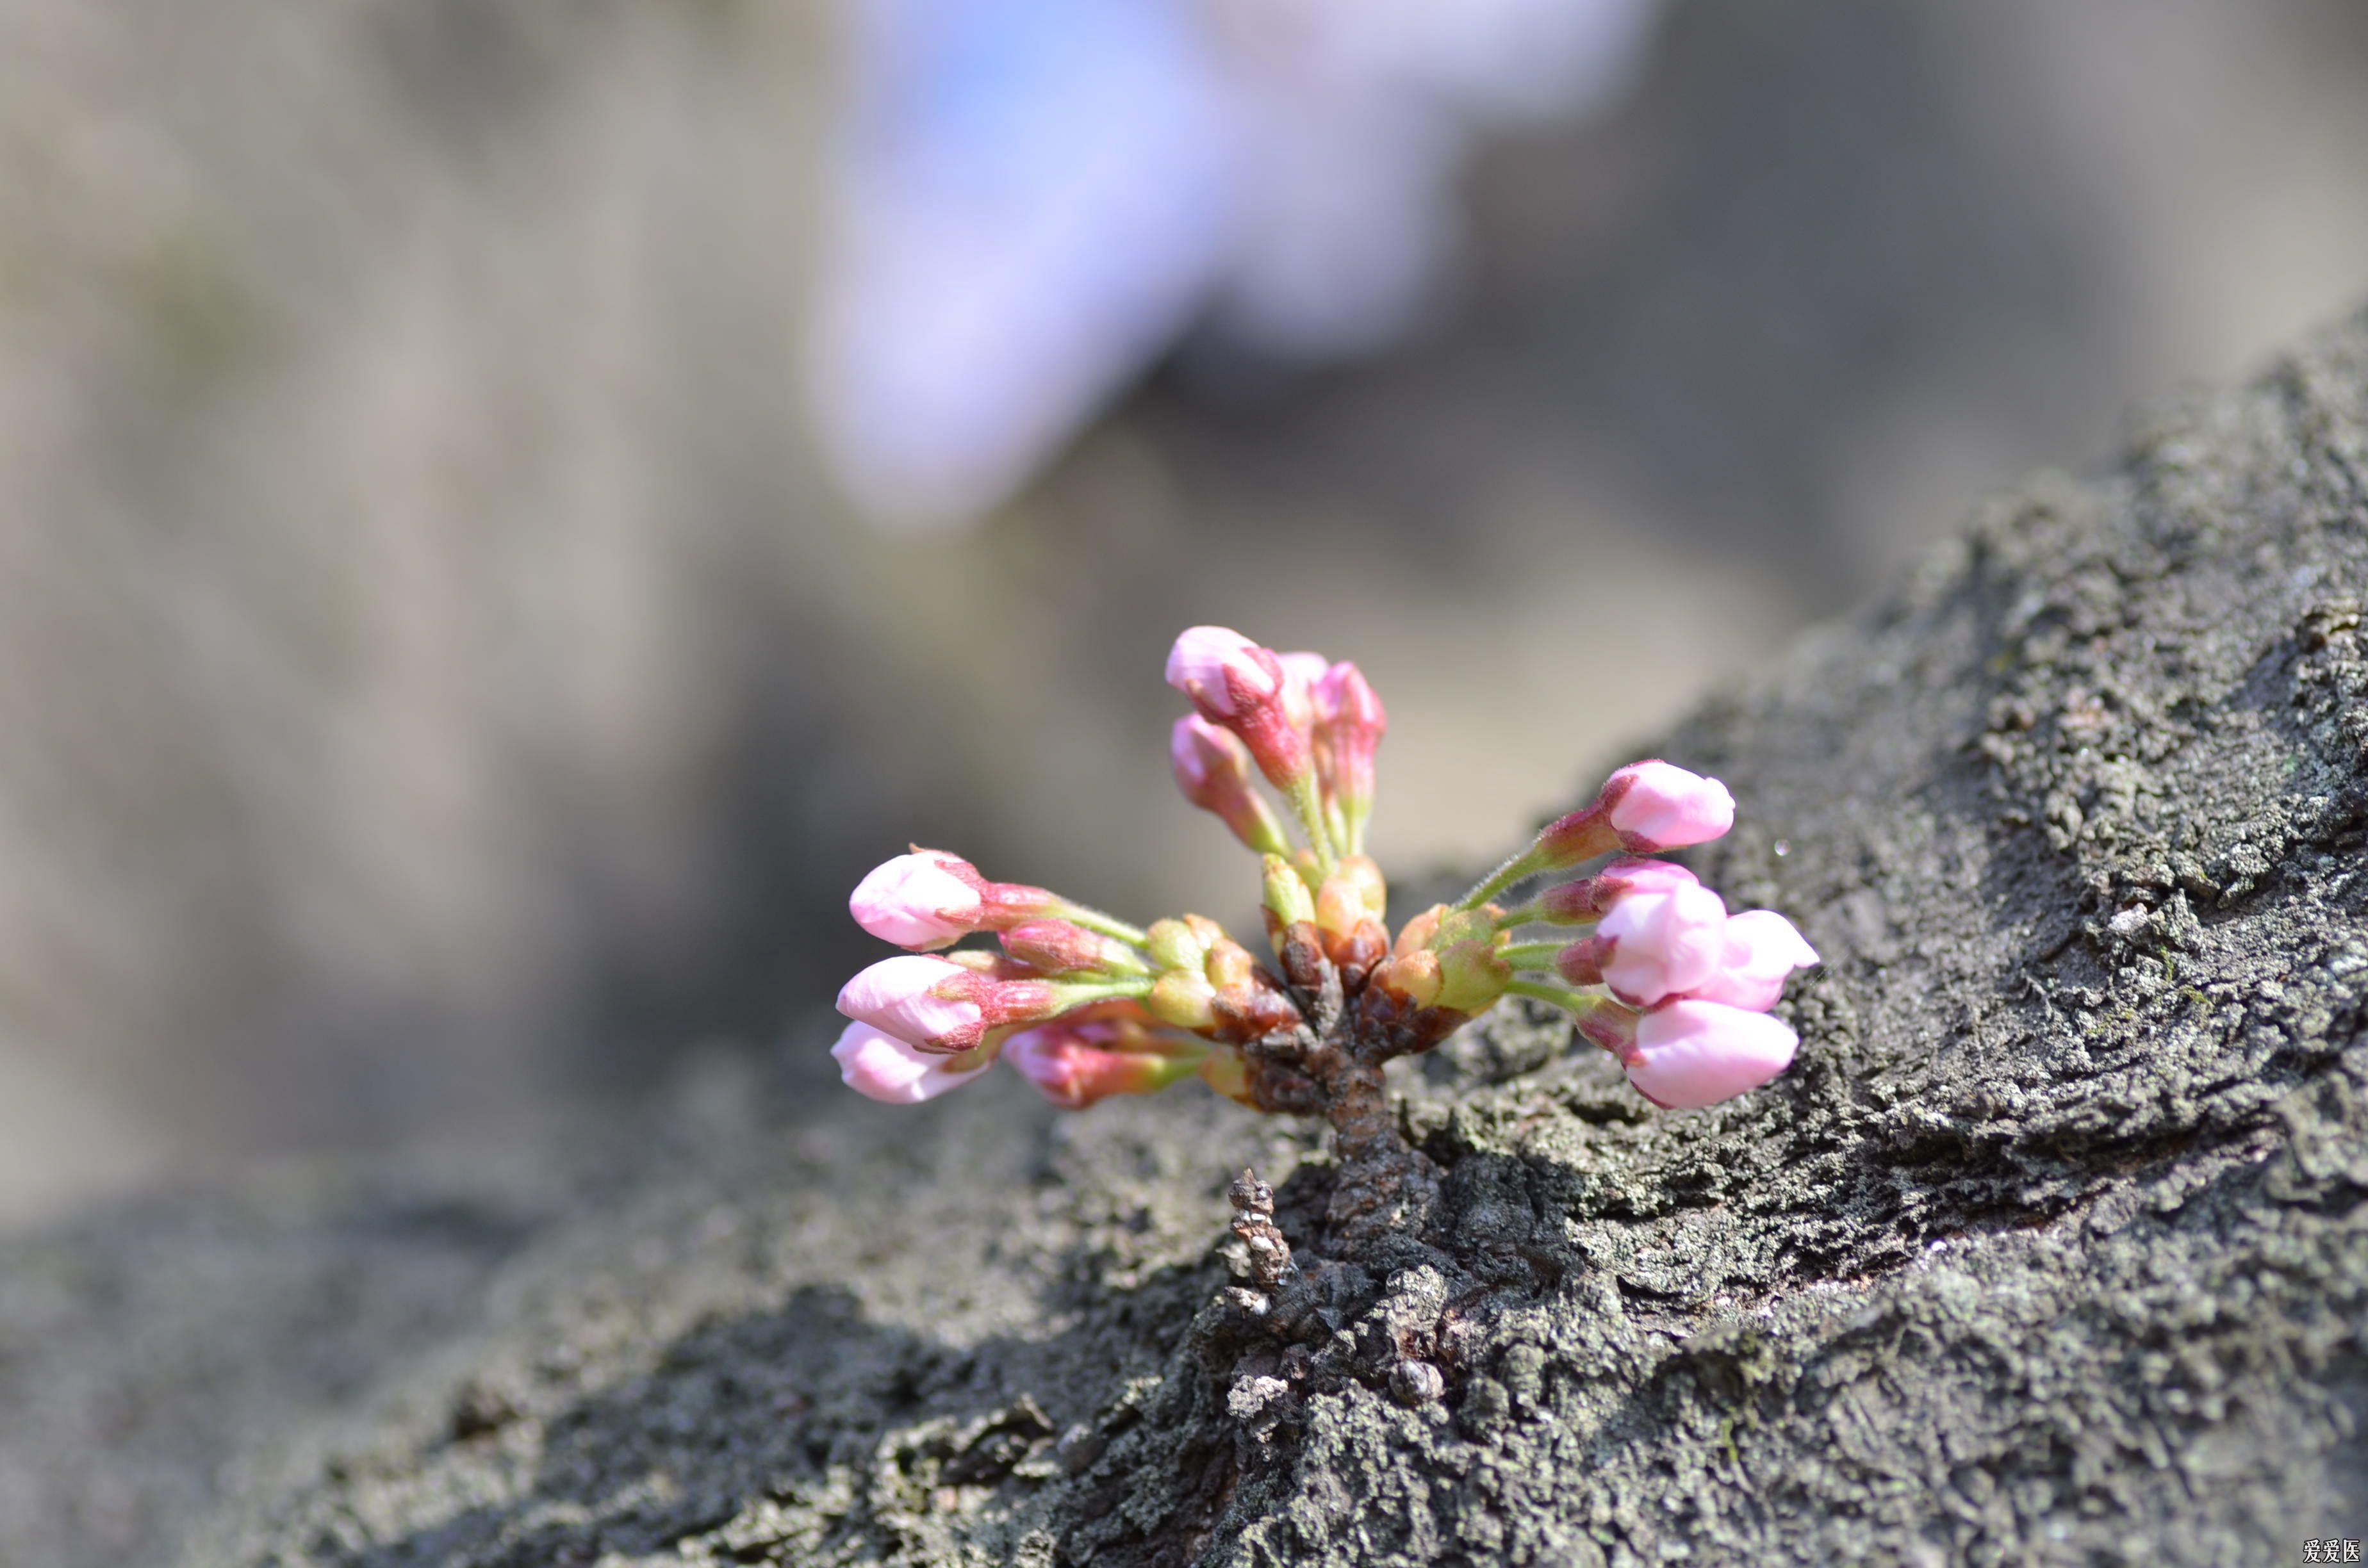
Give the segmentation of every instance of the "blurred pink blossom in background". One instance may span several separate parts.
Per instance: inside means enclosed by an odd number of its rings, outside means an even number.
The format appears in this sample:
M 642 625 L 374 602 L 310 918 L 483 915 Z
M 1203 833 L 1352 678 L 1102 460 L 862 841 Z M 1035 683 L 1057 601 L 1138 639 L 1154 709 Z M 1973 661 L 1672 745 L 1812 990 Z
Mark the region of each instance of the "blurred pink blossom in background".
M 1254 355 L 1314 364 L 1372 352 L 1417 324 L 1452 267 L 1461 229 L 1452 185 L 1475 139 L 1494 127 L 1599 106 L 1630 78 L 1656 0 L 849 0 L 852 99 L 834 159 L 835 232 L 823 264 L 809 380 L 818 438 L 843 487 L 871 517 L 892 528 L 961 527 L 1004 500 L 1197 323 Z

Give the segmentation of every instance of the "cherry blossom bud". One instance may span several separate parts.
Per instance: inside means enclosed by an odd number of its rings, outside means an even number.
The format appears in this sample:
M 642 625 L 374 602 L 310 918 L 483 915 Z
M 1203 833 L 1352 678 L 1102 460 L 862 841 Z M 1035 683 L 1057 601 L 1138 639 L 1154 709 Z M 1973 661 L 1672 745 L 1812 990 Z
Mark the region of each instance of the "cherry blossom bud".
M 1166 680 L 1213 720 L 1234 719 L 1247 708 L 1279 699 L 1285 677 L 1278 655 L 1231 629 L 1210 626 L 1190 628 L 1174 642 L 1166 667 Z
M 1723 784 L 1658 760 L 1646 760 L 1615 770 L 1592 803 L 1548 825 L 1523 860 L 1526 870 L 1560 869 L 1622 848 L 1635 854 L 1649 854 L 1715 839 L 1732 827 L 1735 802 Z
M 1002 1056 L 1052 1103 L 1064 1108 L 1082 1109 L 1110 1095 L 1156 1093 L 1199 1073 L 1203 1051 L 1139 1053 L 1111 1049 L 1105 1031 L 1113 1026 L 1057 1021 L 1016 1033 L 1004 1046 Z
M 1289 926 L 1314 923 L 1316 917 L 1316 903 L 1301 873 L 1279 855 L 1269 854 L 1262 862 L 1263 906 L 1272 926 Z
M 1270 973 L 1259 968 L 1250 952 L 1206 921 L 1200 921 L 1211 930 L 1199 968 L 1174 967 L 1160 972 L 1142 1004 L 1152 1016 L 1168 1025 L 1238 1043 L 1301 1021 L 1297 1007 Z
M 1667 861 L 1624 858 L 1609 862 L 1596 876 L 1549 888 L 1540 899 L 1537 914 L 1542 920 L 1556 924 L 1589 924 L 1620 898 L 1634 892 L 1664 892 L 1698 885 L 1695 876 L 1684 868 Z
M 1146 964 L 1127 944 L 1086 929 L 1066 920 L 1042 919 L 1020 923 L 1000 933 L 999 939 L 1008 955 L 1046 974 L 1109 973 L 1143 974 L 1149 972 Z
M 862 1021 L 854 1021 L 847 1026 L 832 1051 L 846 1084 L 868 1097 L 888 1104 L 918 1104 L 973 1081 L 991 1064 L 992 1053 L 981 1050 L 956 1055 L 924 1051 Z
M 1377 863 L 1369 857 L 1359 853 L 1341 857 L 1337 870 L 1338 877 L 1353 888 L 1366 911 L 1377 920 L 1385 913 L 1388 892 L 1386 881 Z
M 1322 653 L 1302 651 L 1275 654 L 1285 676 L 1282 699 L 1287 715 L 1297 729 L 1312 734 L 1319 714 L 1318 686 L 1332 665 Z
M 1315 687 L 1315 749 L 1320 782 L 1326 799 L 1338 802 L 1351 846 L 1361 845 L 1363 824 L 1370 815 L 1375 791 L 1374 756 L 1386 729 L 1386 713 L 1376 693 L 1353 663 L 1344 662 L 1329 665 Z
M 1200 972 L 1214 942 L 1224 937 L 1223 929 L 1204 917 L 1190 915 L 1160 919 L 1148 928 L 1145 948 L 1156 970 L 1176 970 Z
M 883 960 L 866 968 L 844 985 L 836 1004 L 842 1014 L 915 1045 L 946 1053 L 977 1045 L 985 1028 L 984 1013 L 973 995 L 979 986 L 991 983 L 966 968 L 934 957 L 911 955 Z
M 1394 955 L 1406 956 L 1429 948 L 1443 920 L 1452 913 L 1446 904 L 1436 904 L 1410 917 L 1402 926 L 1393 948 Z M 1493 906 L 1488 906 L 1492 918 L 1496 913 Z
M 1574 1021 L 1580 1035 L 1610 1052 L 1625 1063 L 1635 1057 L 1635 1031 L 1640 1016 L 1635 1010 L 1606 998 L 1596 1000 L 1595 1006 L 1576 1013 Z
M 1236 1051 L 1212 1051 L 1199 1065 L 1199 1074 L 1215 1093 L 1254 1108 L 1262 1108 L 1254 1096 L 1250 1080 L 1250 1067 L 1247 1060 Z
M 1439 990 L 1431 1005 L 1463 1014 L 1474 1016 L 1495 1003 L 1513 975 L 1502 951 L 1505 937 L 1497 930 L 1495 912 L 1443 909 L 1428 912 L 1408 923 L 1408 932 L 1423 932 L 1423 946 L 1438 958 Z M 1402 932 L 1397 952 L 1406 956 L 1406 932 Z M 1407 978 L 1419 974 L 1419 969 L 1407 971 Z
M 1773 911 L 1755 910 L 1731 916 L 1725 924 L 1720 968 L 1708 981 L 1687 989 L 1687 997 L 1761 1013 L 1774 1006 L 1791 971 L 1820 963 L 1819 956 L 1787 918 Z
M 1721 782 L 1656 759 L 1632 764 L 1614 772 L 1598 799 L 1623 848 L 1645 854 L 1706 842 L 1725 835 L 1733 825 L 1735 807 L 1731 794 Z
M 1418 1009 L 1436 1006 L 1444 983 L 1439 954 L 1424 948 L 1411 951 L 1398 952 L 1382 961 L 1372 971 L 1370 984 L 1390 994 L 1406 1006 Z
M 985 915 L 984 880 L 968 861 L 939 850 L 917 849 L 884 862 L 864 877 L 850 897 L 850 911 L 860 926 L 877 937 L 916 950 L 941 949 L 982 927 Z
M 1292 712 L 1285 672 L 1278 655 L 1227 628 L 1194 627 L 1178 636 L 1167 665 L 1167 681 L 1192 700 L 1202 715 L 1239 735 L 1269 780 L 1281 790 L 1305 780 L 1312 766 L 1308 733 Z
M 1222 994 L 1229 992 L 1239 993 L 1251 984 L 1257 969 L 1255 960 L 1247 949 L 1229 937 L 1224 937 L 1212 946 L 1204 966 L 1205 976 Z
M 1439 950 L 1441 983 L 1435 1006 L 1467 1016 L 1477 1016 L 1501 998 L 1512 975 L 1507 960 L 1500 955 L 1498 939 L 1494 932 L 1486 937 L 1474 937 L 1451 944 Z
M 969 861 L 947 852 L 914 847 L 910 853 L 885 862 L 866 876 L 850 897 L 850 913 L 872 935 L 915 950 L 939 949 L 974 931 L 1003 928 L 1026 920 L 1062 913 L 1063 902 L 1047 890 L 1024 884 L 989 882 Z
M 1064 983 L 1039 978 L 1003 980 L 936 956 L 906 954 L 882 960 L 860 971 L 843 987 L 837 1000 L 838 1011 L 925 1051 L 950 1053 L 977 1048 L 989 1028 L 1039 1022 L 1080 1005 L 1107 998 L 1130 986 L 1140 989 L 1141 980 Z
M 1336 874 L 1319 886 L 1315 898 L 1315 921 L 1326 956 L 1342 970 L 1344 981 L 1353 988 L 1390 951 L 1389 935 L 1381 919 L 1387 893 L 1377 866 L 1364 856 L 1344 858 Z
M 1636 1021 L 1633 1050 L 1622 1058 L 1628 1078 L 1642 1095 L 1666 1108 L 1696 1108 L 1737 1096 L 1770 1081 L 1792 1062 L 1799 1041 L 1794 1030 L 1767 1014 L 1688 998 L 1648 1011 Z
M 1270 945 L 1288 980 L 1308 991 L 1319 988 L 1323 980 L 1321 937 L 1315 925 L 1315 902 L 1301 874 L 1280 856 L 1269 855 L 1263 860 L 1264 896 L 1261 909 Z
M 1144 1005 L 1160 1021 L 1181 1028 L 1197 1030 L 1213 1028 L 1217 1024 L 1216 989 L 1202 972 L 1174 968 L 1159 975 Z
M 1289 846 L 1281 826 L 1249 780 L 1251 759 L 1246 746 L 1233 734 L 1197 713 L 1178 719 L 1171 734 L 1171 769 L 1180 790 L 1190 802 L 1220 817 L 1237 839 L 1260 854 L 1283 853 Z
M 1704 888 L 1681 886 L 1668 892 L 1639 892 L 1616 901 L 1603 917 L 1595 934 L 1565 948 L 1556 963 L 1564 977 L 1577 984 L 1603 983 L 1631 1006 L 1648 1006 L 1707 983 L 1716 973 L 1725 950 L 1726 916 L 1723 900 Z

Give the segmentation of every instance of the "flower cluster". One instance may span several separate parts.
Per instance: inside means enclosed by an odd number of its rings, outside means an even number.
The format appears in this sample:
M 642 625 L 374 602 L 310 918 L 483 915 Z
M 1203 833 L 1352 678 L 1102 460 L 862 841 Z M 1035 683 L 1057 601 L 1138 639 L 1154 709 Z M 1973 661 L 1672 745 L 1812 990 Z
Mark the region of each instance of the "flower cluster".
M 1798 1039 L 1770 1013 L 1791 972 L 1819 960 L 1792 923 L 1770 910 L 1733 914 L 1685 868 L 1652 857 L 1726 833 L 1735 805 L 1723 784 L 1655 759 L 1616 770 L 1589 804 L 1554 822 L 1455 903 L 1431 906 L 1389 932 L 1383 874 L 1363 850 L 1386 711 L 1356 665 L 1269 650 L 1229 630 L 1201 626 L 1176 640 L 1166 676 L 1194 707 L 1174 728 L 1170 759 L 1179 790 L 1262 858 L 1264 921 L 1273 968 L 1202 915 L 1181 915 L 1139 928 L 1035 886 L 991 881 L 959 856 L 916 847 L 872 870 L 855 890 L 849 907 L 866 931 L 909 950 L 870 966 L 843 987 L 837 1006 L 851 1020 L 834 1051 L 848 1085 L 880 1101 L 915 1104 L 969 1082 L 1001 1059 L 1057 1106 L 1078 1109 L 1111 1095 L 1154 1093 L 1196 1075 L 1220 1093 L 1262 1110 L 1343 1117 L 1352 1101 L 1368 1119 L 1382 1061 L 1428 1049 L 1508 994 L 1565 1008 L 1581 1035 L 1614 1054 L 1638 1092 L 1665 1108 L 1700 1108 L 1758 1087 L 1791 1062 Z M 1598 862 L 1596 870 L 1503 903 L 1517 886 Z M 996 948 L 954 949 L 966 937 L 992 934 Z M 1254 771 L 1281 798 L 1279 814 L 1258 789 Z

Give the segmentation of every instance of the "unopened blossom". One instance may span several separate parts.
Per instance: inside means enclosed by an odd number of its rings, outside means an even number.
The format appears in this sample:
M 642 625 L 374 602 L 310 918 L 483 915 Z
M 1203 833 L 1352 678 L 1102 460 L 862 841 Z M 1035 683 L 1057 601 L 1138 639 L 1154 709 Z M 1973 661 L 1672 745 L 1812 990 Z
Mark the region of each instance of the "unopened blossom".
M 1237 840 L 1262 854 L 1281 854 L 1290 846 L 1281 824 L 1250 780 L 1251 758 L 1241 740 L 1197 712 L 1178 719 L 1171 733 L 1170 768 L 1179 790 L 1190 802 L 1220 817 Z
M 1122 1023 L 1056 1021 L 1016 1033 L 1005 1044 L 1002 1056 L 1048 1100 L 1064 1108 L 1081 1109 L 1114 1094 L 1154 1094 L 1199 1073 L 1208 1050 L 1185 1041 L 1182 1049 L 1143 1049 L 1146 1030 Z
M 1665 860 L 1624 858 L 1609 862 L 1593 877 L 1554 886 L 1540 897 L 1536 912 L 1539 919 L 1559 924 L 1581 924 L 1594 921 L 1618 900 L 1631 893 L 1665 892 L 1699 885 L 1696 877 L 1684 868 Z
M 1166 681 L 1191 700 L 1201 711 L 1219 721 L 1235 718 L 1252 707 L 1280 700 L 1286 678 L 1279 655 L 1235 631 L 1223 627 L 1199 626 L 1180 633 L 1172 645 L 1166 667 Z
M 908 955 L 881 960 L 861 971 L 842 988 L 836 1006 L 842 1014 L 918 1047 L 947 1052 L 976 1046 L 985 1030 L 985 1013 L 975 996 L 980 984 L 994 984 L 963 966 L 927 955 Z
M 1709 841 L 1727 832 L 1734 820 L 1734 800 L 1722 783 L 1654 758 L 1624 767 L 1612 774 L 1590 804 L 1550 824 L 1540 835 L 1529 856 L 1523 873 L 1572 866 L 1618 849 L 1643 856 Z
M 1264 857 L 1261 910 L 1271 948 L 1288 982 L 1304 989 L 1321 986 L 1324 976 L 1323 937 L 1316 926 L 1316 903 L 1303 876 L 1280 855 Z
M 1315 747 L 1320 783 L 1327 801 L 1335 803 L 1344 824 L 1348 847 L 1353 852 L 1362 846 L 1364 824 L 1371 812 L 1375 792 L 1375 756 L 1387 727 L 1387 713 L 1379 697 L 1355 664 L 1345 661 L 1329 665 L 1314 687 Z
M 1284 675 L 1283 699 L 1286 713 L 1295 726 L 1304 732 L 1312 731 L 1317 716 L 1317 688 L 1332 664 L 1323 654 L 1308 651 L 1279 652 L 1276 656 Z
M 1614 772 L 1598 798 L 1622 847 L 1645 855 L 1702 843 L 1722 836 L 1733 826 L 1735 801 L 1724 784 L 1656 759 L 1632 764 Z
M 968 862 L 939 851 L 917 849 L 882 863 L 863 878 L 850 897 L 850 912 L 864 930 L 880 938 L 917 951 L 944 948 L 979 928 L 984 908 L 977 874 Z
M 916 1105 L 974 1080 L 992 1064 L 986 1051 L 953 1055 L 926 1051 L 860 1020 L 848 1022 L 831 1051 L 845 1083 L 860 1094 L 884 1104 Z
M 1622 1060 L 1631 1085 L 1657 1105 L 1675 1109 L 1698 1108 L 1737 1096 L 1769 1082 L 1792 1062 L 1799 1040 L 1793 1030 L 1769 1014 L 1690 998 L 1647 1011 L 1636 1021 L 1633 1051 Z
M 1717 971 L 1725 949 L 1726 911 L 1718 895 L 1698 886 L 1681 886 L 1666 892 L 1639 892 L 1616 900 L 1603 916 L 1594 935 L 1566 948 L 1558 967 L 1575 983 L 1601 983 L 1630 1005 L 1645 1007 L 1708 983 Z
M 976 1048 L 989 1028 L 1038 1022 L 1086 1004 L 1143 992 L 1149 983 L 1132 976 L 1093 977 L 1085 980 L 1008 979 L 936 956 L 906 954 L 882 960 L 860 972 L 840 990 L 837 1010 L 928 1051 L 953 1052 Z
M 1186 630 L 1174 642 L 1165 670 L 1168 684 L 1192 700 L 1202 715 L 1237 734 L 1269 780 L 1281 790 L 1305 783 L 1312 766 L 1306 710 L 1297 710 L 1288 688 L 1292 685 L 1278 654 L 1228 628 L 1203 626 Z
M 1725 925 L 1720 964 L 1708 980 L 1685 988 L 1688 997 L 1757 1011 L 1766 1011 L 1777 1002 L 1788 976 L 1795 970 L 1811 967 L 1822 960 L 1789 919 L 1771 910 L 1756 910 L 1732 915 Z
M 973 932 L 1002 929 L 1015 923 L 1051 915 L 1076 913 L 1044 889 L 1025 884 L 992 882 L 959 855 L 917 847 L 882 864 L 863 879 L 850 897 L 850 913 L 872 935 L 916 951 L 937 950 Z
M 1045 974 L 1114 973 L 1148 973 L 1146 963 L 1130 945 L 1062 919 L 1045 918 L 1019 923 L 999 932 L 999 941 L 1008 956 Z
M 1161 970 L 1184 969 L 1199 971 L 1216 944 L 1225 939 L 1224 928 L 1203 916 L 1188 915 L 1156 921 L 1148 929 L 1144 948 L 1155 965 Z

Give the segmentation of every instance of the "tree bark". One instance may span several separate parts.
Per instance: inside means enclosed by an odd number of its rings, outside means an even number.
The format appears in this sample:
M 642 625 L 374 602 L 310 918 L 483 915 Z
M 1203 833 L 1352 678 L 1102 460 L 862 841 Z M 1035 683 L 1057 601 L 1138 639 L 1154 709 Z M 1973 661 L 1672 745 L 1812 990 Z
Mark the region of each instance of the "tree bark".
M 1353 1564 L 1844 1562 L 2301 1562 L 2306 1539 L 2368 1535 L 2368 1051 L 2363 1051 L 2368 837 L 2368 317 L 2327 331 L 2256 381 L 2161 421 L 2095 482 L 2044 477 L 1994 505 L 1895 598 L 1825 631 L 1668 737 L 1660 754 L 1728 780 L 1742 806 L 1737 830 L 1693 863 L 1733 903 L 1791 913 L 1827 960 L 1783 1005 L 1804 1039 L 1797 1065 L 1770 1087 L 1705 1113 L 1656 1113 L 1557 1023 L 1509 1006 L 1390 1080 L 1395 1105 L 1360 1104 L 1357 1131 L 1403 1122 L 1438 1174 L 1426 1221 L 1379 1232 L 1319 1280 L 1310 1324 L 1262 1340 L 1229 1295 L 1227 1184 L 1249 1165 L 1274 1185 L 1272 1223 L 1295 1246 L 1332 1227 L 1333 1166 L 1312 1133 L 1183 1094 L 1055 1121 L 985 1085 L 916 1114 L 851 1107 L 822 1126 L 757 1115 L 512 1264 L 480 1331 L 433 1367 L 393 1379 L 374 1425 L 298 1437 L 199 1540 L 208 1563 Z

